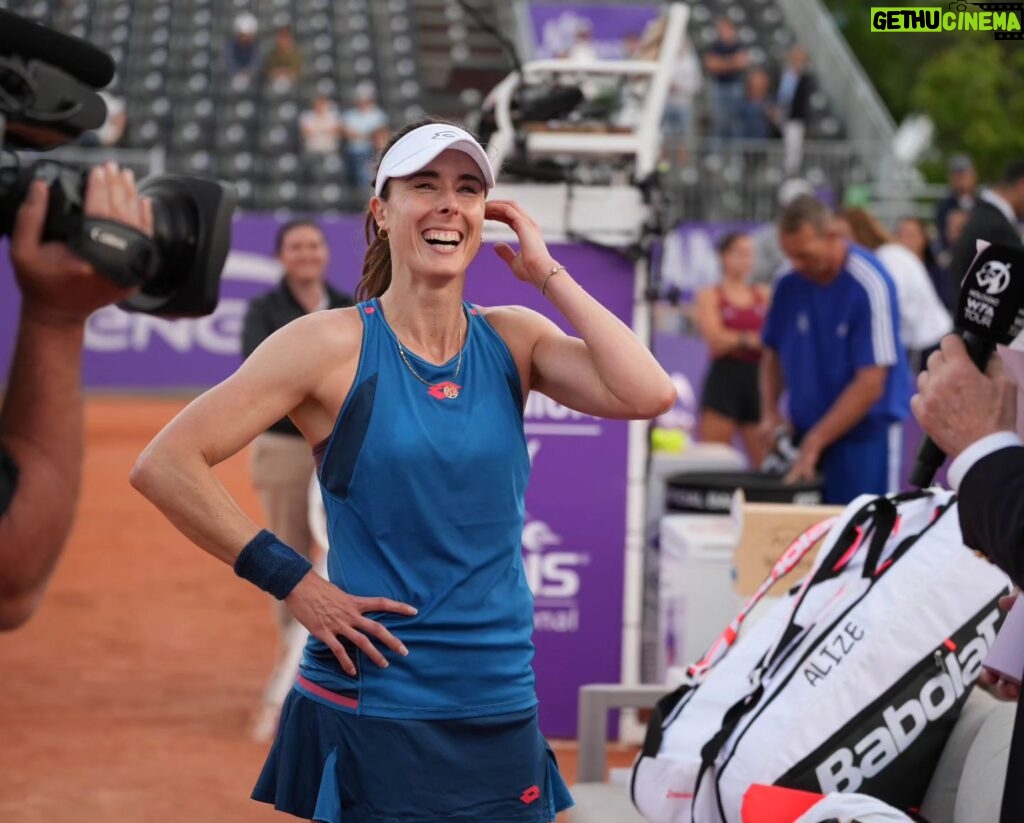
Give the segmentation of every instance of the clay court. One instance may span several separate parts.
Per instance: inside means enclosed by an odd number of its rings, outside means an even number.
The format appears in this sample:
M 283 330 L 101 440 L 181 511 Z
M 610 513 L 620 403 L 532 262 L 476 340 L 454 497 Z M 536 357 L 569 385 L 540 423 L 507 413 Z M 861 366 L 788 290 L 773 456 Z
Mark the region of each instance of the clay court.
M 207 822 L 234 823 L 293 819 L 247 799 L 268 747 L 247 739 L 247 725 L 273 661 L 275 633 L 268 599 L 187 541 L 127 483 L 130 467 L 146 443 L 188 401 L 184 398 L 160 399 L 93 397 L 87 401 L 83 492 L 76 524 L 42 609 L 24 629 L 0 637 L 0 740 L 0 822 L 9 823 Z M 260 520 L 259 503 L 249 481 L 246 456 L 243 452 L 217 469 L 228 490 L 255 519 Z M 575 780 L 576 756 L 574 742 L 552 741 L 567 781 Z M 616 749 L 609 758 L 614 765 L 628 765 L 632 752 Z

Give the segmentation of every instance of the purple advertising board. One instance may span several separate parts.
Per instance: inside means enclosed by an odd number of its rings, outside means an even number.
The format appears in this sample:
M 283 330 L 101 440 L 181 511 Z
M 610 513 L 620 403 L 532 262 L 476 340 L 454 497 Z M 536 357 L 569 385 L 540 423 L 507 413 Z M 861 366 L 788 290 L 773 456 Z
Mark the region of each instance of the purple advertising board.
M 530 6 L 530 18 L 533 26 L 535 58 L 567 57 L 582 32 L 589 31 L 590 43 L 601 59 L 626 58 L 625 36 L 630 35 L 641 36 L 646 26 L 659 15 L 658 5 L 584 5 L 561 3 L 537 3 Z
M 531 394 L 525 412 L 525 428 L 533 469 L 526 500 L 527 516 L 522 539 L 525 570 L 535 595 L 536 657 L 541 726 L 547 736 L 575 736 L 578 688 L 588 682 L 618 682 L 620 673 L 626 504 L 627 422 L 596 419 L 569 409 L 536 392 Z M 199 391 L 227 377 L 240 363 L 240 332 L 247 300 L 277 284 L 280 272 L 271 251 L 279 220 L 268 216 L 243 216 L 234 222 L 231 254 L 225 269 L 218 308 L 209 318 L 168 321 L 106 307 L 88 321 L 83 371 L 86 386 L 92 390 Z M 553 245 L 551 251 L 600 302 L 629 324 L 632 310 L 633 264 L 610 252 L 585 246 Z M 466 298 L 482 305 L 515 303 L 539 310 L 568 331 L 569 327 L 537 290 L 517 280 L 493 251 L 486 243 L 469 271 Z M 348 217 L 322 221 L 331 249 L 330 281 L 347 292 L 355 289 L 365 246 L 360 218 Z M 0 315 L 5 324 L 0 335 L 0 365 L 6 375 L 11 356 L 19 301 L 5 249 L 0 257 Z

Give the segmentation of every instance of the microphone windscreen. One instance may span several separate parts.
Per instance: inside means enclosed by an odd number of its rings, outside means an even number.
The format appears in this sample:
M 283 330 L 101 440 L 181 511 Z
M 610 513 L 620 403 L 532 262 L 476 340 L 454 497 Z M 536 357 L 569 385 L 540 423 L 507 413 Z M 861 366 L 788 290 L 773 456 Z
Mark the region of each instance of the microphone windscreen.
M 998 244 L 990 244 L 978 253 L 963 279 L 956 321 L 958 330 L 971 333 L 994 346 L 998 344 L 1007 345 L 1018 335 L 1024 319 L 1024 249 Z
M 0 8 L 0 55 L 17 56 L 25 60 L 37 60 L 49 63 L 85 84 L 97 89 L 105 87 L 113 78 L 115 71 L 114 61 L 107 53 L 80 38 L 61 33 Z

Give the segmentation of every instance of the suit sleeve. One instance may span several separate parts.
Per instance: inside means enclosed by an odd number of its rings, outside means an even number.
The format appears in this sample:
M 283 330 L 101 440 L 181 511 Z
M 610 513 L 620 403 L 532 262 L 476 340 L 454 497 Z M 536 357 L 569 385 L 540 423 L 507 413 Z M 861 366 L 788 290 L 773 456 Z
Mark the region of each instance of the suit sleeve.
M 275 331 L 271 326 L 269 319 L 261 301 L 255 300 L 249 303 L 243 322 L 242 341 L 242 351 L 243 359 L 248 358 L 257 347 Z
M 1019 587 L 1024 583 L 1024 446 L 1014 446 L 994 452 L 976 462 L 967 472 L 959 487 L 959 518 L 965 543 L 971 548 L 982 552 L 1009 575 Z
M 790 115 L 792 119 L 798 120 L 806 122 L 810 119 L 810 102 L 814 89 L 814 80 L 812 75 L 808 74 L 802 75 L 793 98 Z

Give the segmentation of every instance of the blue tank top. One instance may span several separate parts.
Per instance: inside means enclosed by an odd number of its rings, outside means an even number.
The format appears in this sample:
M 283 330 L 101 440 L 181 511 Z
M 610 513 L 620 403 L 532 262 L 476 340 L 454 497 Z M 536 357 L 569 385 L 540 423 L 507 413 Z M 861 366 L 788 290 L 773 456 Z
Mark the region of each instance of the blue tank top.
M 522 564 L 521 539 L 530 466 L 523 427 L 523 401 L 518 371 L 505 343 L 474 306 L 464 303 L 468 327 L 459 374 L 455 376 L 457 357 L 438 367 L 406 350 L 409 365 L 402 361 L 395 336 L 375 299 L 357 305 L 364 325 L 358 372 L 320 460 L 319 477 L 329 528 L 328 578 L 350 595 L 386 597 L 413 605 L 419 611 L 413 618 L 389 613 L 367 614 L 387 627 L 410 651 L 405 658 L 376 643 L 391 665 L 383 670 L 350 646 L 358 676 L 346 676 L 327 646 L 312 636 L 306 648 L 297 688 L 346 710 L 372 716 L 403 718 L 459 718 L 519 711 L 537 704 L 532 659 L 533 601 Z

